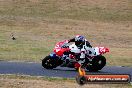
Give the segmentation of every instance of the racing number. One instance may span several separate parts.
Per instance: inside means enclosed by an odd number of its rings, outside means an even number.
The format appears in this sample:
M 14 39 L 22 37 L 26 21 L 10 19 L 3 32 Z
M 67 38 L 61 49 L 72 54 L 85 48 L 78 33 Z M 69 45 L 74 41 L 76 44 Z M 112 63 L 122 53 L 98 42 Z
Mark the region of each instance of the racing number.
M 101 53 L 105 52 L 105 48 L 104 47 L 100 47 L 99 50 L 100 54 Z

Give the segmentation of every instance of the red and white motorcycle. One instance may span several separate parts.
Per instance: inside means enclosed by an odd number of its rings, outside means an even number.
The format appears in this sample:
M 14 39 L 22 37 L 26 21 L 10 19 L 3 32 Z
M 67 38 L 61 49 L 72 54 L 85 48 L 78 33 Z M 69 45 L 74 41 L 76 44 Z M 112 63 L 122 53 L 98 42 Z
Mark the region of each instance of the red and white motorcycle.
M 69 59 L 70 58 L 68 63 L 64 66 L 66 67 L 78 69 L 80 66 L 78 64 L 78 60 L 79 62 L 78 58 L 79 58 L 81 54 L 81 50 L 77 48 L 77 47 L 74 43 L 70 45 L 66 45 L 65 44 L 66 44 L 67 40 L 63 40 L 65 41 L 58 42 L 55 46 L 55 48 L 54 48 L 52 53 L 51 53 L 42 60 L 42 66 L 47 69 L 52 69 L 62 65 L 64 61 L 64 59 L 62 59 L 64 54 L 64 53 L 68 54 Z M 86 45 L 84 50 L 86 54 L 85 55 L 85 59 L 81 65 L 84 69 L 85 68 L 90 71 L 97 71 L 102 69 L 106 64 L 106 58 L 101 54 L 104 54 L 110 51 L 109 50 L 109 49 L 105 47 L 86 47 Z M 63 46 L 65 45 L 65 47 Z

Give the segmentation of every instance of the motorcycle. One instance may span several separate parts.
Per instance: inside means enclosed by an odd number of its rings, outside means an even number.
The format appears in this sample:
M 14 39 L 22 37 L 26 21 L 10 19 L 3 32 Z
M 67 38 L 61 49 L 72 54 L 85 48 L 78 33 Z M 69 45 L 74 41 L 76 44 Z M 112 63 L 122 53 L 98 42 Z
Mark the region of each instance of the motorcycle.
M 65 41 L 58 42 L 55 46 L 53 50 L 53 52 L 52 52 L 42 60 L 42 66 L 47 69 L 52 69 L 58 67 L 56 66 L 60 66 L 64 63 L 64 59 L 62 59 L 64 54 L 68 54 L 66 55 L 70 58 L 68 63 L 64 66 L 61 67 L 66 67 L 78 69 L 79 68 L 78 63 L 80 55 L 81 50 L 77 48 L 77 47 L 74 43 L 69 45 L 70 44 L 65 43 L 69 40 L 63 40 Z M 105 47 L 86 47 L 85 45 L 85 50 L 86 54 L 85 55 L 85 59 L 83 63 L 81 63 L 81 66 L 86 69 L 90 71 L 94 71 L 94 72 L 102 69 L 106 64 L 106 58 L 102 55 L 104 54 L 108 52 L 109 52 L 109 48 Z

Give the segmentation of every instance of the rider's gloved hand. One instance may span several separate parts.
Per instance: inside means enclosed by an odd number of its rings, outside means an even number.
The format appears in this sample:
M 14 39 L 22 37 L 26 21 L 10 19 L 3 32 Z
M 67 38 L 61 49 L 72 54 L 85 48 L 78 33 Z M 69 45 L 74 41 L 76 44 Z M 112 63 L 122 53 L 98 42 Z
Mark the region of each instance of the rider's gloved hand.
M 64 43 L 61 47 L 62 48 L 68 48 L 69 47 L 68 43 Z

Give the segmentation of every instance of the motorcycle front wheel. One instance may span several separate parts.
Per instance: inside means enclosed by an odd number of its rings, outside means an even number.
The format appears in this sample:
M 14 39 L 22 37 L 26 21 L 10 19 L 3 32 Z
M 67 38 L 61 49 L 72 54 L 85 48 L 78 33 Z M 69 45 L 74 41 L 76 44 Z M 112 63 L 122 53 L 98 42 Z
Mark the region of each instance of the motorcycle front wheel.
M 42 66 L 47 69 L 52 69 L 57 67 L 58 66 L 54 63 L 56 63 L 54 59 L 51 58 L 51 56 L 46 56 L 42 61 Z

